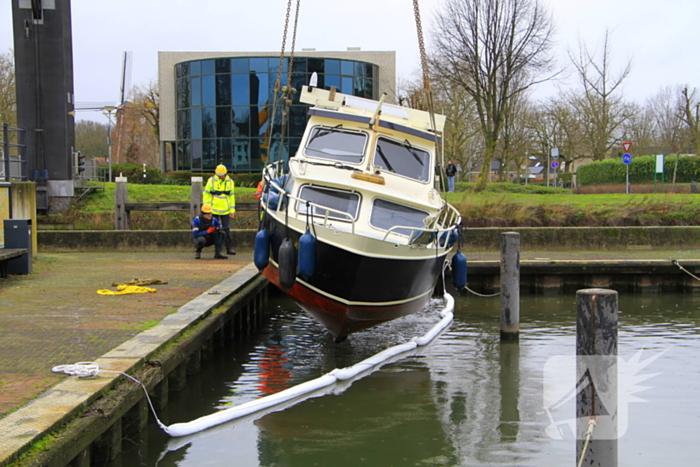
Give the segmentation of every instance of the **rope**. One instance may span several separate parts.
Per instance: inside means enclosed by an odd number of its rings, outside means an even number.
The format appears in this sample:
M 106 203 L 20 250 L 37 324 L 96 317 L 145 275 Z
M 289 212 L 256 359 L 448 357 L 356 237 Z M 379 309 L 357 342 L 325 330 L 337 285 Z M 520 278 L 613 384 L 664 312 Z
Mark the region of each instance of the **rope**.
M 588 429 L 586 433 L 586 438 L 580 457 L 577 467 L 581 467 L 583 462 L 588 445 L 594 429 L 597 424 L 594 417 L 590 417 L 588 423 Z
M 52 372 L 57 373 L 64 373 L 71 376 L 77 376 L 80 378 L 86 378 L 97 377 L 99 372 L 106 373 L 119 374 L 140 385 L 143 390 L 148 403 L 156 421 L 160 428 L 167 431 L 167 426 L 162 423 L 159 419 L 146 388 L 140 381 L 125 373 L 117 371 L 105 370 L 100 369 L 98 364 L 94 362 L 78 362 L 74 364 L 60 365 L 52 368 Z
M 700 281 L 700 277 L 697 276 L 693 274 L 686 269 L 676 260 L 672 258 L 671 259 L 672 264 L 673 264 L 679 267 L 679 269 L 687 274 L 696 280 Z
M 249 219 L 250 219 L 257 216 L 258 215 L 257 211 L 256 213 L 249 216 L 245 218 L 230 225 L 230 227 L 242 224 L 243 223 Z
M 500 292 L 492 294 L 481 294 L 476 292 L 472 290 L 467 286 L 465 286 L 464 289 L 473 294 L 477 296 L 486 298 L 493 297 L 500 295 Z

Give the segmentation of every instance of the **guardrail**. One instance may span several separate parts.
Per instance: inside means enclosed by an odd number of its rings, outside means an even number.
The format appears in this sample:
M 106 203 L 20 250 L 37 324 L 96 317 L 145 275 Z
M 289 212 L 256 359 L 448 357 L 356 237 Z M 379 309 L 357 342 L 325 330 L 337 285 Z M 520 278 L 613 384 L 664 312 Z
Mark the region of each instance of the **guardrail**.
M 128 198 L 127 181 L 117 179 L 115 193 L 115 230 L 130 230 L 130 213 L 134 211 L 189 211 L 192 219 L 200 214 L 202 202 L 202 177 L 193 177 L 192 182 L 190 196 L 190 201 L 138 202 L 129 202 Z M 258 202 L 240 202 L 236 204 L 236 211 L 256 211 L 258 208 Z

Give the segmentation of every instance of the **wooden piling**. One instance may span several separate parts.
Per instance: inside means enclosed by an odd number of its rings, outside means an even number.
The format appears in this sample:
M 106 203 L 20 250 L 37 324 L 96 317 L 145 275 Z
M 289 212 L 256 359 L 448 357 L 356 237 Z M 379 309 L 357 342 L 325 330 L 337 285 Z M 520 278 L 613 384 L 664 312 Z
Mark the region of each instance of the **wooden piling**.
M 605 289 L 584 289 L 576 292 L 577 330 L 576 429 L 577 434 L 576 447 L 576 465 L 603 465 L 607 467 L 617 467 L 617 422 L 619 415 L 617 403 L 617 340 L 618 296 L 616 291 Z M 583 456 L 583 464 L 578 463 Z
M 517 339 L 519 336 L 520 277 L 519 265 L 520 255 L 520 234 L 516 232 L 504 232 L 501 236 L 500 289 L 501 324 L 500 331 L 501 339 Z
M 115 192 L 115 215 L 114 213 L 115 230 L 129 230 L 129 224 L 128 213 L 126 209 L 126 204 L 128 200 L 127 177 L 116 177 Z
M 193 219 L 199 215 L 201 210 L 202 201 L 203 185 L 203 177 L 191 177 L 190 207 L 190 218 Z

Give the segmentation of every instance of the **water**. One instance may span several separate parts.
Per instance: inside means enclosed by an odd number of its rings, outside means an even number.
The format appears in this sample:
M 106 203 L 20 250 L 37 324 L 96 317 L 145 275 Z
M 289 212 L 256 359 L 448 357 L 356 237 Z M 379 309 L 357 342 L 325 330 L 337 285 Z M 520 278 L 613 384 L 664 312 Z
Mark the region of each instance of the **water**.
M 139 440 L 124 444 L 125 451 L 115 464 L 126 466 L 354 466 L 558 466 L 575 464 L 575 437 L 561 423 L 563 439 L 557 440 L 548 435 L 551 421 L 561 422 L 574 417 L 571 403 L 550 413 L 545 412 L 545 369 L 558 356 L 575 355 L 575 296 L 523 296 L 521 304 L 521 335 L 519 343 L 501 344 L 499 336 L 499 298 L 457 297 L 454 323 L 432 343 L 348 386 L 335 388 L 335 393 L 306 400 L 284 410 L 229 423 L 185 439 L 170 439 L 151 423 Z M 627 429 L 618 442 L 619 465 L 697 465 L 696 439 L 700 429 L 700 366 L 695 362 L 700 348 L 700 295 L 658 295 L 620 295 L 619 356 L 629 362 L 642 348 L 641 361 L 657 357 L 643 369 L 636 365 L 637 375 L 653 375 L 638 385 L 649 388 L 633 395 L 646 401 L 627 404 Z M 168 411 L 159 415 L 166 424 L 187 421 L 231 405 L 236 405 L 320 376 L 336 367 L 347 367 L 385 348 L 427 331 L 440 317 L 433 309 L 354 335 L 339 345 L 289 300 L 272 299 L 273 316 L 264 330 L 237 349 L 219 353 L 181 393 L 171 393 Z

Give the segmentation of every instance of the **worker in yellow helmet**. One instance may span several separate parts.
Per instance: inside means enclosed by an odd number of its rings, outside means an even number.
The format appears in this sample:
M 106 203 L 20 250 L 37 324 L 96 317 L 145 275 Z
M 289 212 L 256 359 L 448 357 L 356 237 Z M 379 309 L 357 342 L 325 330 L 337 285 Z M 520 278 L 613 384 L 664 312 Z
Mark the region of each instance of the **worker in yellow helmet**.
M 196 248 L 195 259 L 200 259 L 203 248 L 211 245 L 215 245 L 215 259 L 226 259 L 229 257 L 222 254 L 221 250 L 223 246 L 224 238 L 224 234 L 221 230 L 221 225 L 218 220 L 212 217 L 212 207 L 208 204 L 201 205 L 201 214 L 193 219 L 192 224 L 193 240 Z
M 202 199 L 203 203 L 211 205 L 213 216 L 221 223 L 221 228 L 225 235 L 224 238 L 226 250 L 228 255 L 235 255 L 236 253 L 234 249 L 230 231 L 230 219 L 235 218 L 235 185 L 233 181 L 227 174 L 227 169 L 225 165 L 221 164 L 216 167 L 214 176 L 210 177 L 204 189 Z

